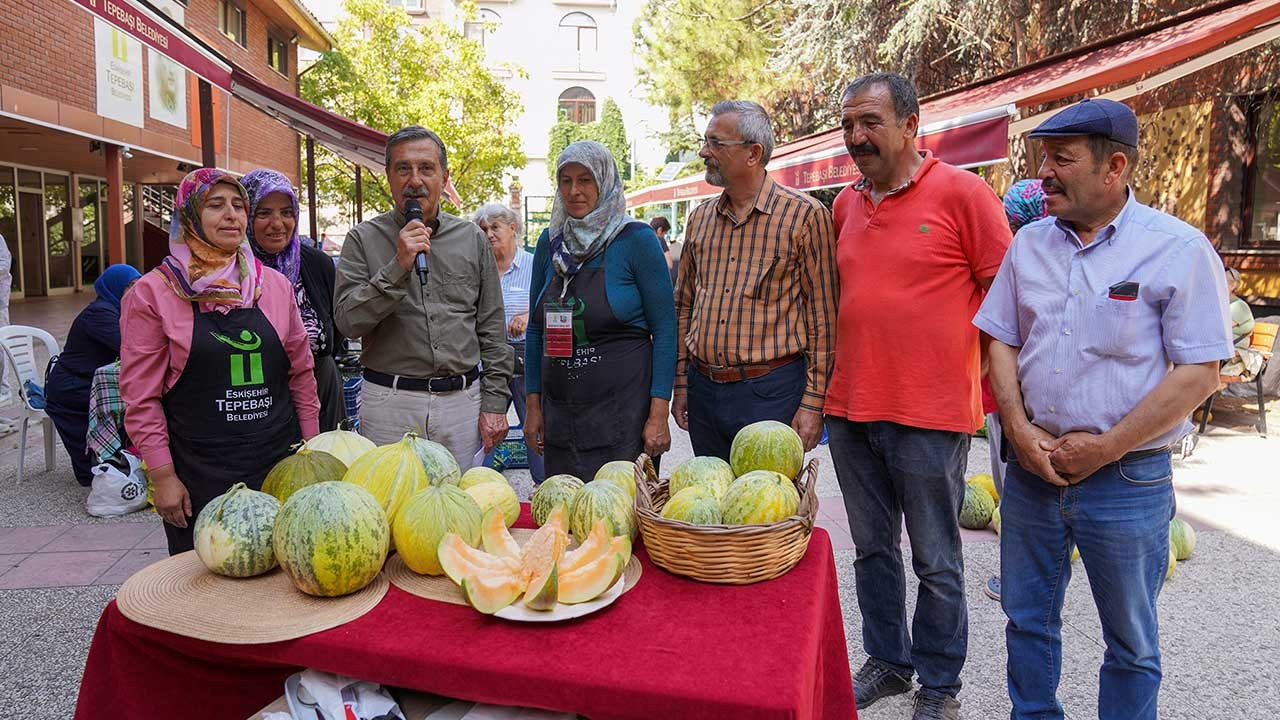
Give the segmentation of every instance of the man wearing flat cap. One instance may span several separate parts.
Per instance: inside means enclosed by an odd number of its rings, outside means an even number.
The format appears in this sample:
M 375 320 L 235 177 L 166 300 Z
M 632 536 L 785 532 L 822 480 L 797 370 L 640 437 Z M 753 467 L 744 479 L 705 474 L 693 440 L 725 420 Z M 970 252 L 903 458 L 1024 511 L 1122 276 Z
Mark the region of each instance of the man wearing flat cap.
M 990 378 L 1002 418 L 1009 461 L 1001 507 L 1002 606 L 1007 617 L 1008 683 L 1013 719 L 1065 717 L 1056 695 L 1061 664 L 1061 609 L 1071 570 L 1072 545 L 1079 549 L 1101 621 L 1106 650 L 1099 678 L 1098 708 L 1100 720 L 1156 720 L 1161 670 L 1156 604 L 1169 560 L 1168 524 L 1175 512 L 1170 445 L 1190 428 L 1187 417 L 1217 385 L 1218 362 L 1233 355 L 1222 264 L 1203 233 L 1184 222 L 1139 203 L 1127 183 L 1138 157 L 1139 133 L 1135 114 L 1122 103 L 1094 98 L 1065 108 L 1029 134 L 1042 141 L 1041 177 L 1049 216 L 1020 229 L 973 323 L 989 335 Z

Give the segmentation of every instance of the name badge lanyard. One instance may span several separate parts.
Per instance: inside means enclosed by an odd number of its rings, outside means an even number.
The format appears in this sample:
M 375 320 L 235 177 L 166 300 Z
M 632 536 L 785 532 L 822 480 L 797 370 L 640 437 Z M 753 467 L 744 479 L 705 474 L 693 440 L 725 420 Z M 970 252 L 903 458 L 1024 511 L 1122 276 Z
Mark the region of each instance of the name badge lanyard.
M 544 352 L 548 357 L 561 358 L 573 358 L 573 312 L 572 303 L 566 303 L 565 300 L 569 286 L 574 276 L 569 276 L 563 280 L 562 288 L 559 298 L 549 301 L 545 307 L 545 343 Z

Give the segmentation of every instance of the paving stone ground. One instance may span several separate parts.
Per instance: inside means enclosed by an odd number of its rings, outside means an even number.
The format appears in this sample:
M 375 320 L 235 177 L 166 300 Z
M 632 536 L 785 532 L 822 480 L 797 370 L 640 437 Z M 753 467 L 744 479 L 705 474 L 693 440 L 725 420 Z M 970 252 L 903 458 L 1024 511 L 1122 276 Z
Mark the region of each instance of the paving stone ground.
M 1259 438 L 1238 400 L 1215 405 L 1215 421 L 1191 458 L 1176 460 L 1175 475 L 1179 512 L 1198 529 L 1199 545 L 1192 560 L 1182 563 L 1159 599 L 1165 679 L 1161 690 L 1161 717 L 1240 720 L 1275 717 L 1275 688 L 1280 687 L 1280 482 L 1280 440 Z M 76 484 L 60 443 L 54 469 L 44 471 L 40 429 L 28 439 L 26 478 L 16 485 L 17 435 L 0 436 L 0 678 L 0 704 L 31 720 L 70 718 L 97 617 L 127 576 L 166 555 L 163 533 L 154 514 L 142 513 L 106 520 L 89 517 L 83 509 L 87 491 Z M 969 603 L 969 653 L 962 679 L 963 718 L 982 720 L 1008 717 L 1003 613 L 982 591 L 987 578 L 998 571 L 998 542 L 995 533 L 964 531 L 967 595 Z M 1103 656 L 1101 629 L 1080 565 L 1067 592 L 1063 632 L 1064 655 L 1060 697 L 1070 719 L 1096 718 L 1097 671 Z M 821 461 L 819 525 L 831 533 L 852 670 L 865 661 L 853 576 L 854 555 L 838 485 L 825 446 L 812 453 Z M 910 719 L 910 702 L 906 696 L 884 700 L 859 714 L 868 720 Z M 672 426 L 673 448 L 666 461 L 670 467 L 691 455 L 687 435 Z M 969 474 L 988 469 L 986 441 L 975 438 L 969 455 Z M 59 305 L 44 305 L 38 311 L 67 324 L 74 314 Z M 524 500 L 532 488 L 525 471 L 507 474 Z M 912 611 L 917 584 L 909 572 L 906 603 Z M 1271 412 L 1271 427 L 1280 429 L 1280 412 Z M 904 546 L 904 558 L 909 568 L 911 551 Z

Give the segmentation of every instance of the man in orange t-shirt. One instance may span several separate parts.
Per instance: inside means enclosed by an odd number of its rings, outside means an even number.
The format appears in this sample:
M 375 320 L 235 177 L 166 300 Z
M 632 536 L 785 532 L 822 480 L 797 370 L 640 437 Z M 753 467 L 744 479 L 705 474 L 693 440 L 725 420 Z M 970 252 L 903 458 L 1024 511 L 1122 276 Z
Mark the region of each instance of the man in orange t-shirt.
M 946 164 L 915 148 L 919 109 L 915 88 L 902 76 L 880 72 L 853 81 L 842 95 L 842 124 L 846 146 L 864 177 L 841 192 L 834 204 L 840 289 L 835 366 L 824 405 L 830 446 L 857 552 L 855 575 L 867 661 L 853 678 L 859 708 L 911 689 L 913 673 L 919 677 L 914 719 L 959 718 L 960 673 L 967 653 L 967 622 L 958 516 L 964 493 L 964 476 L 970 437 L 982 424 L 979 335 L 971 322 L 1012 238 L 999 198 L 978 176 Z M 899 539 L 904 516 L 920 585 L 913 624 L 908 627 L 904 604 L 905 576 Z

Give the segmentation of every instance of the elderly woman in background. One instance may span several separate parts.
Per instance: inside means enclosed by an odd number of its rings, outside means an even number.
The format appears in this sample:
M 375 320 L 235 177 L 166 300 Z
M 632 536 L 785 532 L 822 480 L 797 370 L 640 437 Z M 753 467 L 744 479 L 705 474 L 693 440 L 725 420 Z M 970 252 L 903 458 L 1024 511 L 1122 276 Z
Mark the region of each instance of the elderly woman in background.
M 179 186 L 170 230 L 169 255 L 135 284 L 122 303 L 121 397 L 127 406 L 125 428 L 149 470 L 157 513 L 162 517 L 171 555 L 192 549 L 194 517 L 208 502 L 239 481 L 257 490 L 273 465 L 291 452 L 291 445 L 317 434 L 319 409 L 311 352 L 292 282 L 256 259 L 246 238 L 248 198 L 244 189 L 228 172 L 204 167 L 188 175 Z
M 86 450 L 91 385 L 95 369 L 115 361 L 120 356 L 121 338 L 120 322 L 121 300 L 127 290 L 141 275 L 130 265 L 117 264 L 107 267 L 93 283 L 97 298 L 82 310 L 73 322 L 64 345 L 47 375 L 45 390 L 47 404 L 46 411 L 52 420 L 71 459 L 75 478 L 82 486 L 90 486 L 92 482 L 92 467 L 96 463 Z
M 481 206 L 472 219 L 485 233 L 497 264 L 503 296 L 508 342 L 514 350 L 515 368 L 510 384 L 511 398 L 521 424 L 526 422 L 525 381 L 524 373 L 526 332 L 529 318 L 529 294 L 534 258 L 532 254 L 517 245 L 516 240 L 519 230 L 519 220 L 513 209 L 501 204 L 494 203 Z M 529 452 L 529 471 L 535 486 L 545 479 L 542 455 Z M 494 454 L 492 450 L 485 458 L 484 466 L 490 466 Z
M 549 229 L 540 236 L 534 257 L 526 354 L 527 417 L 524 434 L 533 451 L 543 453 L 547 474 L 567 473 L 589 480 L 605 462 L 634 459 L 642 450 L 656 458 L 670 446 L 667 416 L 674 378 L 676 330 L 673 293 L 665 259 L 652 228 L 625 215 L 625 200 L 615 161 L 606 147 L 591 140 L 570 144 L 557 159 L 557 189 Z
M 1241 275 L 1239 270 L 1233 267 L 1225 267 L 1227 288 L 1229 299 L 1229 310 L 1234 344 L 1237 349 L 1244 349 L 1249 348 L 1252 333 L 1255 323 L 1252 311 L 1246 302 L 1235 294 L 1241 282 Z
M 290 281 L 307 335 L 314 362 L 314 371 L 320 403 L 320 428 L 322 432 L 335 429 L 345 416 L 341 377 L 334 357 L 343 341 L 333 322 L 333 306 L 335 271 L 333 261 L 319 249 L 300 242 L 297 224 L 298 200 L 289 179 L 281 173 L 268 169 L 258 169 L 246 174 L 241 181 L 249 197 L 247 236 L 255 256 L 265 265 L 277 271 Z

